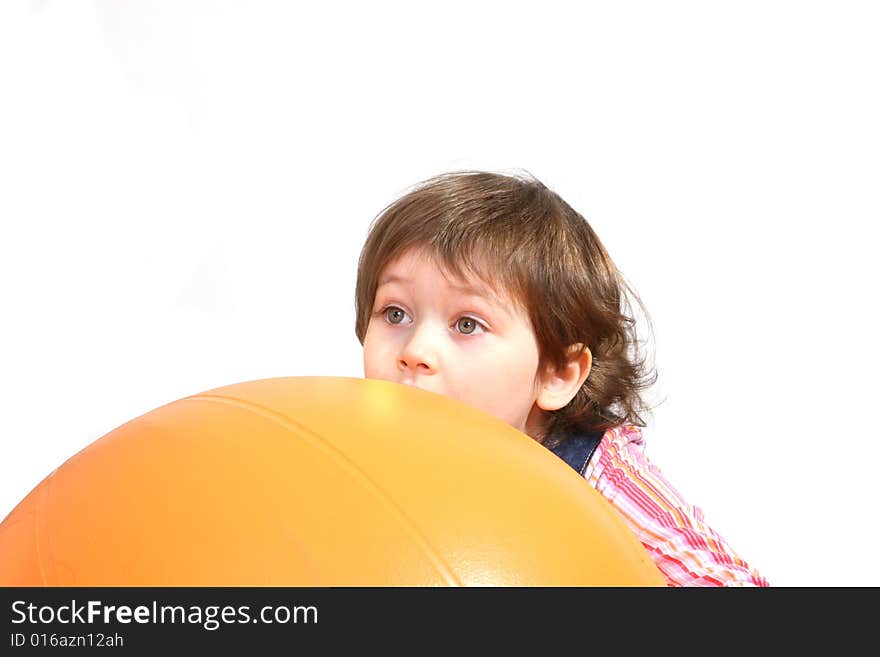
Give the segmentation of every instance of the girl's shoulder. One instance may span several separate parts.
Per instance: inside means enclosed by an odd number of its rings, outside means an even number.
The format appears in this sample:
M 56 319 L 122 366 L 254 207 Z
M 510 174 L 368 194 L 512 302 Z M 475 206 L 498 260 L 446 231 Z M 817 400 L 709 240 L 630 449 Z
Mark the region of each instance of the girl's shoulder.
M 767 581 L 735 552 L 720 534 L 708 525 L 701 508 L 688 503 L 657 467 L 645 455 L 645 440 L 641 427 L 620 424 L 605 431 L 585 474 L 588 483 L 613 505 L 646 548 L 671 585 L 730 586 L 768 586 Z
M 622 424 L 611 427 L 605 431 L 592 459 L 586 474 L 589 480 L 591 473 L 598 476 L 609 463 L 637 462 L 645 466 L 651 466 L 645 455 L 646 440 L 642 428 L 634 425 Z
M 596 431 L 574 430 L 564 436 L 556 435 L 556 439 L 548 449 L 583 476 L 589 479 L 591 472 L 596 472 L 597 464 L 603 461 L 617 462 L 628 459 L 639 458 L 644 450 L 644 438 L 640 427 L 630 425 L 618 425 L 604 431 Z M 604 464 L 599 467 L 598 474 L 604 470 Z
M 613 445 L 619 449 L 624 448 L 637 448 L 643 452 L 645 445 L 645 438 L 642 427 L 628 424 L 622 424 L 610 428 L 605 431 L 602 440 L 603 446 L 609 446 Z
M 667 481 L 658 467 L 650 461 L 645 452 L 647 442 L 642 427 L 628 424 L 620 424 L 606 430 L 584 474 L 590 484 L 599 489 L 608 489 L 606 493 L 611 494 L 611 489 L 619 487 L 623 480 L 635 480 L 641 486 L 662 488 L 670 500 L 681 501 L 681 494 Z

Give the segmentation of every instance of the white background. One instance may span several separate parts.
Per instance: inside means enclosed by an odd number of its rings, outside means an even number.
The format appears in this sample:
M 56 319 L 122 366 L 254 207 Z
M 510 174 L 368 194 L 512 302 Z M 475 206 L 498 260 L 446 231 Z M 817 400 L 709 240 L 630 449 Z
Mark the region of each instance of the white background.
M 62 461 L 113 428 L 156 407 L 208 388 L 262 377 L 312 375 L 362 376 L 361 351 L 352 329 L 356 259 L 371 219 L 409 185 L 436 173 L 461 168 L 530 171 L 586 216 L 650 311 L 659 380 L 651 397 L 663 401 L 648 422 L 648 455 L 744 557 L 776 585 L 880 585 L 877 557 L 877 306 L 880 157 L 880 19 L 871 2 L 415 2 L 321 3 L 319 10 L 288 2 L 4 2 L 0 11 L 0 370 L 0 519 Z

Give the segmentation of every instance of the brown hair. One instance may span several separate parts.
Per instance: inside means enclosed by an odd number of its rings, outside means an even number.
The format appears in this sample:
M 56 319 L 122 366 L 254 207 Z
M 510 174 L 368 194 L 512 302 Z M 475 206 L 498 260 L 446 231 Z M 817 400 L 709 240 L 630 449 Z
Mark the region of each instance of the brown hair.
M 362 345 L 371 315 L 380 273 L 389 262 L 411 248 L 426 248 L 448 272 L 463 279 L 473 274 L 521 304 L 528 314 L 539 347 L 541 368 L 560 368 L 567 362 L 569 346 L 581 342 L 592 352 L 592 367 L 586 382 L 566 407 L 546 414 L 547 446 L 560 441 L 574 429 L 597 431 L 622 423 L 646 426 L 640 414 L 649 410 L 640 393 L 656 381 L 656 373 L 640 358 L 634 318 L 627 314 L 627 293 L 645 310 L 638 296 L 625 281 L 587 221 L 554 192 L 530 175 L 515 176 L 475 171 L 445 173 L 422 182 L 384 209 L 374 220 L 359 259 L 356 290 L 356 334 Z

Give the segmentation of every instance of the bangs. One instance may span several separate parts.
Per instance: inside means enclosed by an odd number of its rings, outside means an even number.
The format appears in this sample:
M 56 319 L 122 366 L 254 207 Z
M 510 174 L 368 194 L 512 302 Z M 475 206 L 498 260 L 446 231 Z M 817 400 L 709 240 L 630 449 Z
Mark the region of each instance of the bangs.
M 422 250 L 432 257 L 445 276 L 461 281 L 487 297 L 494 297 L 500 301 L 505 301 L 528 311 L 526 290 L 528 277 L 516 264 L 512 258 L 507 257 L 489 240 L 467 240 L 453 244 L 447 241 L 423 245 Z M 480 290 L 481 286 L 487 289 Z

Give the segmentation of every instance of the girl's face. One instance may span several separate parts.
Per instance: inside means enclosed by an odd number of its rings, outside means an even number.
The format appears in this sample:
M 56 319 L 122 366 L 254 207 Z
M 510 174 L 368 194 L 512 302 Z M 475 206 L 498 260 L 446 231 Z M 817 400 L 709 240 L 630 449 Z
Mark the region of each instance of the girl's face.
M 454 398 L 501 419 L 522 432 L 536 437 L 540 432 L 542 413 L 536 403 L 540 386 L 538 374 L 539 350 L 528 316 L 519 305 L 500 297 L 481 281 L 450 278 L 430 255 L 418 250 L 410 250 L 388 264 L 381 274 L 364 342 L 364 374 L 366 378 L 380 379 L 413 386 Z

